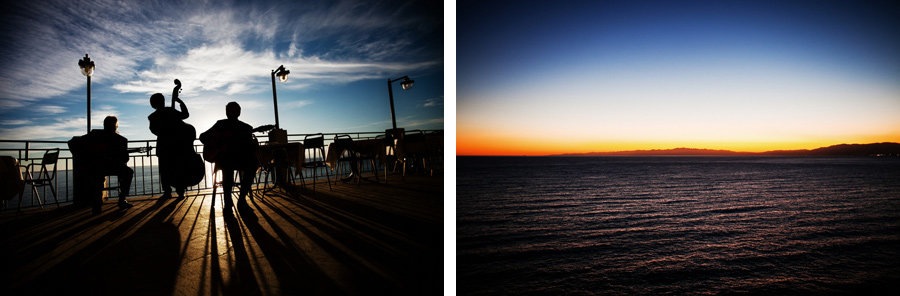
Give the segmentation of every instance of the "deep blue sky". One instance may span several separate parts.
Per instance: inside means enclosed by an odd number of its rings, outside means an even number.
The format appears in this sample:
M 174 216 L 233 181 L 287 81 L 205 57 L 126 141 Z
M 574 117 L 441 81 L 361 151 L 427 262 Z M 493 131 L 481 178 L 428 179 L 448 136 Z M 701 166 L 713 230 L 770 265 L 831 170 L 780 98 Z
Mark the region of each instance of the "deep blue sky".
M 504 141 L 506 153 L 523 154 L 554 150 L 600 151 L 639 148 L 671 148 L 685 146 L 751 150 L 774 148 L 808 148 L 843 141 L 900 141 L 900 46 L 900 8 L 889 2 L 843 1 L 556 1 L 525 4 L 513 1 L 481 2 L 464 1 L 457 5 L 457 121 L 458 149 L 470 149 L 466 154 L 493 149 L 480 144 Z M 566 145 L 552 148 L 547 143 Z
M 16 1 L 6 6 L 1 20 L 3 42 L 0 49 L 0 112 L 0 139 L 51 139 L 64 140 L 86 132 L 86 80 L 76 63 L 88 52 L 97 65 L 92 81 L 92 127 L 101 129 L 103 116 L 114 115 L 120 117 L 120 133 L 132 140 L 156 138 L 148 132 L 149 96 L 159 91 L 169 99 L 175 77 L 184 83 L 182 95 L 192 113 L 188 120 L 200 133 L 224 116 L 224 105 L 230 101 L 237 101 L 244 107 L 241 119 L 255 126 L 274 123 L 270 71 L 282 64 L 292 72 L 287 82 L 277 84 L 280 125 L 290 133 L 381 131 L 391 126 L 386 79 L 408 75 L 416 81 L 414 89 L 401 91 L 398 83 L 394 85 L 398 126 L 410 129 L 438 129 L 444 127 L 444 105 L 443 6 L 437 1 L 184 1 Z

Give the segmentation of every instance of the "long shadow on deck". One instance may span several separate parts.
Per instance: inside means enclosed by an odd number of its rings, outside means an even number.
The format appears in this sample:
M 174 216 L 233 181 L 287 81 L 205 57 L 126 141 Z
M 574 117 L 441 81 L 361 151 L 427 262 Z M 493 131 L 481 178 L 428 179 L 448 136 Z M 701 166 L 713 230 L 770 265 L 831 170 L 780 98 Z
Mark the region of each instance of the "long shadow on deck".
M 36 213 L 3 223 L 3 247 L 5 272 L 10 273 L 3 277 L 4 287 L 11 288 L 12 294 L 57 295 L 81 291 L 102 294 L 161 295 L 172 294 L 178 267 L 178 249 L 180 244 L 178 230 L 173 224 L 161 222 L 178 204 L 159 201 L 132 212 L 118 210 L 115 206 L 106 205 L 104 213 L 99 216 L 91 216 L 90 209 L 78 208 L 70 205 L 46 212 Z
M 122 212 L 109 202 L 100 216 L 91 216 L 89 209 L 67 206 L 18 214 L 7 211 L 0 214 L 0 232 L 3 273 L 0 285 L 6 295 L 54 295 L 80 292 L 109 295 L 165 295 L 178 294 L 201 295 L 367 294 L 418 295 L 443 293 L 442 182 L 427 178 L 424 186 L 415 182 L 388 184 L 336 185 L 333 191 L 314 192 L 298 187 L 256 193 L 250 204 L 251 211 L 235 211 L 230 215 L 222 207 L 222 195 L 212 196 L 208 193 L 191 195 L 183 200 L 146 198 L 133 202 L 134 208 Z

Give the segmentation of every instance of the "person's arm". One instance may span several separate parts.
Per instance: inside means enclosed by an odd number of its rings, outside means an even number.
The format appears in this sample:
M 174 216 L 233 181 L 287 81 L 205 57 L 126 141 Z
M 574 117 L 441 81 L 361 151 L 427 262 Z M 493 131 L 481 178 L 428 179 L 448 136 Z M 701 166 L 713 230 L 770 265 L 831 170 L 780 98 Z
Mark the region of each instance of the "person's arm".
M 116 161 L 123 163 L 127 165 L 128 162 L 130 157 L 129 156 L 127 148 L 127 139 L 121 136 L 119 136 L 117 140 L 118 141 L 116 149 Z
M 178 104 L 179 103 L 181 111 L 179 113 L 182 120 L 187 118 L 189 117 L 189 113 L 188 108 L 187 108 L 185 103 L 179 98 L 175 98 L 175 100 Z

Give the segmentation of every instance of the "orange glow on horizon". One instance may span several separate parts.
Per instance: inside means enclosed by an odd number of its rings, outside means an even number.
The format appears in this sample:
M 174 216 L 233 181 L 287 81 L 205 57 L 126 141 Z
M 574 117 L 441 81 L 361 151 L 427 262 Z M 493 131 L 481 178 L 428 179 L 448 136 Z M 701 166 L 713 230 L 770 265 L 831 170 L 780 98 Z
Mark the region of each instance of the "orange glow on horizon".
M 791 150 L 812 149 L 841 144 L 862 144 L 882 142 L 900 142 L 900 134 L 885 136 L 867 136 L 841 139 L 814 139 L 802 141 L 749 141 L 745 142 L 735 141 L 730 142 L 704 141 L 602 141 L 588 141 L 578 140 L 566 141 L 533 137 L 495 136 L 483 134 L 470 134 L 458 133 L 456 150 L 458 156 L 537 156 L 572 153 L 608 152 L 642 150 L 688 148 L 723 150 L 728 150 L 738 152 L 763 152 L 777 150 Z

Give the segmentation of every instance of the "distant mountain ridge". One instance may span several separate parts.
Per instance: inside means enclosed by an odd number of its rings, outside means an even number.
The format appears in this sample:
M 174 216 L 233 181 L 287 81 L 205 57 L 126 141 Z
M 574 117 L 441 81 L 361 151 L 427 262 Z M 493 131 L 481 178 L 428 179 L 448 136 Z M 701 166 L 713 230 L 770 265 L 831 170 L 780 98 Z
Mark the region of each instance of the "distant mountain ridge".
M 722 150 L 691 148 L 659 149 L 607 152 L 572 153 L 552 155 L 553 156 L 751 156 L 755 155 L 776 156 L 900 156 L 900 143 L 886 142 L 881 143 L 859 144 L 843 144 L 835 145 L 813 149 L 789 150 L 777 150 L 762 152 L 740 152 L 728 150 Z

